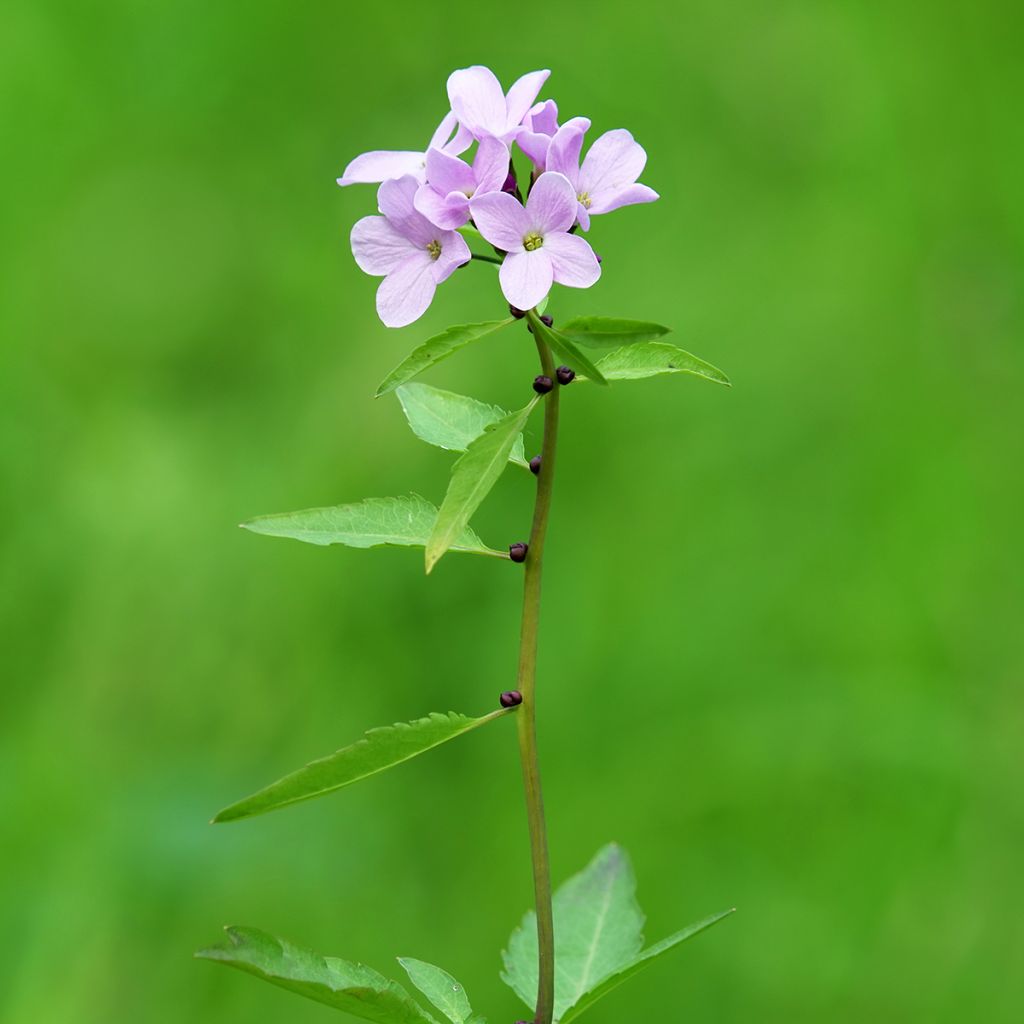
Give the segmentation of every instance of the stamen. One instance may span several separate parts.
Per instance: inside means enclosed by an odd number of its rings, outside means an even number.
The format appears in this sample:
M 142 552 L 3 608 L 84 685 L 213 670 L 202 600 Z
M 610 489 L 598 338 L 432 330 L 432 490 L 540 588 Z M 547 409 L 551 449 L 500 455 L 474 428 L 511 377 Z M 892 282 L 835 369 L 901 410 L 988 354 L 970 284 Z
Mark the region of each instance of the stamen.
M 442 247 L 439 241 L 434 240 L 427 244 L 427 250 L 432 260 L 435 261 L 440 257 L 442 251 Z
M 589 192 L 584 191 L 579 193 L 577 198 L 580 203 L 586 209 L 590 209 L 592 202 Z
M 533 251 L 543 246 L 543 238 L 538 232 L 531 232 L 523 238 L 524 248 L 528 251 Z

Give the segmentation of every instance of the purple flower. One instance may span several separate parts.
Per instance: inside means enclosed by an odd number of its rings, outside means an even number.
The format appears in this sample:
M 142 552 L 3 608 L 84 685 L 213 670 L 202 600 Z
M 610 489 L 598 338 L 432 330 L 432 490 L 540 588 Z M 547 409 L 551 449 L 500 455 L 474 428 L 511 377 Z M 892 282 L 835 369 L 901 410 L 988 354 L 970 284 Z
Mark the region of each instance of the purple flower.
M 438 149 L 454 157 L 464 152 L 472 142 L 472 137 L 468 131 L 461 128 L 456 129 L 458 118 L 453 112 L 449 112 L 435 131 L 425 152 L 399 151 L 373 151 L 362 154 L 351 161 L 337 182 L 341 187 L 356 183 L 376 183 L 396 179 L 408 174 L 413 175 L 420 183 L 425 179 L 426 153 L 432 149 Z
M 351 233 L 351 244 L 354 257 L 360 268 L 369 274 L 385 277 L 377 290 L 376 303 L 380 319 L 387 327 L 402 327 L 418 319 L 430 305 L 437 285 L 447 279 L 455 269 L 471 260 L 471 253 L 464 239 L 457 232 L 440 230 L 414 209 L 413 203 L 418 184 L 415 176 L 407 175 L 398 179 L 383 182 L 378 191 L 378 206 L 382 216 L 366 216 L 355 224 Z
M 581 166 L 579 160 L 584 132 L 570 122 L 560 128 L 551 141 L 547 155 L 546 168 L 566 175 L 578 197 L 578 220 L 584 231 L 590 228 L 590 215 L 606 213 L 626 205 L 651 202 L 659 198 L 655 191 L 636 182 L 646 163 L 646 153 L 626 129 L 618 129 L 607 132 L 598 138 L 590 148 Z
M 514 139 L 525 116 L 533 104 L 539 91 L 551 73 L 548 69 L 525 74 L 513 84 L 506 95 L 494 73 L 481 65 L 454 71 L 449 77 L 447 86 L 451 107 L 461 126 L 478 139 L 490 136 L 508 144 Z
M 559 129 L 557 118 L 557 106 L 553 100 L 547 100 L 532 107 L 524 119 L 523 126 L 516 139 L 517 144 L 530 159 L 538 170 L 542 172 L 547 169 L 546 162 L 550 143 Z M 583 133 L 590 129 L 591 123 L 589 119 L 577 116 L 566 123 L 565 128 L 579 128 Z
M 474 196 L 501 190 L 509 173 L 509 153 L 506 144 L 486 136 L 479 144 L 472 166 L 457 158 L 437 149 L 428 150 L 426 161 L 426 183 L 420 186 L 415 197 L 415 209 L 440 228 L 450 230 L 460 227 L 468 222 L 470 215 L 469 200 Z
M 583 238 L 568 233 L 576 220 L 578 203 L 572 184 L 561 174 L 546 172 L 539 177 L 531 190 L 525 207 L 507 193 L 496 192 L 473 199 L 470 204 L 474 221 L 486 240 L 507 253 L 498 274 L 504 296 L 512 306 L 522 310 L 532 309 L 547 295 L 553 281 L 567 286 L 584 288 L 593 285 L 602 272 L 590 245 Z

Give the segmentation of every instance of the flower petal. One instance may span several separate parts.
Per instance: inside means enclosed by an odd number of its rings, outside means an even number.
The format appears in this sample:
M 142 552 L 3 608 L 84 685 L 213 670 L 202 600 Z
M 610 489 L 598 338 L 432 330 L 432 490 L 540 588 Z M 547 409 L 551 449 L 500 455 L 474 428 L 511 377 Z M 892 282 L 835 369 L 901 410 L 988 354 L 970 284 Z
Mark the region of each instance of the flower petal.
M 577 209 L 577 220 L 581 228 L 584 232 L 589 231 L 590 225 L 590 214 L 588 209 L 580 202 Z
M 585 118 L 574 118 L 559 129 L 551 141 L 547 157 L 547 169 L 564 174 L 577 189 L 579 174 L 579 158 L 585 132 L 589 127 L 590 121 Z
M 387 327 L 403 327 L 417 320 L 428 308 L 435 292 L 436 286 L 432 271 L 433 263 L 427 251 L 412 254 L 389 273 L 380 284 L 376 297 L 376 307 L 381 320 Z
M 539 170 L 543 171 L 546 167 L 547 156 L 551 141 L 550 136 L 542 133 L 532 132 L 524 128 L 517 135 L 515 140 L 519 147 Z
M 543 70 L 528 73 L 519 78 L 511 87 L 506 97 L 507 111 L 507 128 L 514 128 L 520 124 L 533 104 L 540 90 L 550 75 L 550 70 Z
M 504 143 L 489 137 L 481 140 L 474 160 L 472 172 L 475 179 L 475 195 L 483 195 L 495 191 L 500 191 L 509 173 L 509 152 Z
M 576 220 L 578 203 L 575 190 L 567 177 L 563 174 L 547 171 L 538 178 L 530 192 L 526 207 L 526 215 L 529 228 L 545 236 L 547 232 L 567 231 Z
M 393 225 L 398 231 L 416 245 L 426 247 L 436 233 L 435 227 L 420 213 L 415 209 L 414 202 L 420 183 L 412 176 L 408 175 L 398 179 L 383 182 L 378 191 L 378 209 Z
M 357 264 L 364 272 L 378 276 L 387 274 L 413 253 L 414 248 L 411 242 L 398 232 L 394 226 L 384 217 L 375 215 L 365 217 L 356 222 L 351 231 L 350 240 L 353 255 Z
M 458 119 L 454 111 L 449 111 L 442 120 L 432 136 L 427 148 L 428 150 L 433 148 L 442 149 L 446 148 L 452 138 L 458 124 Z
M 405 151 L 371 151 L 358 156 L 350 162 L 337 182 L 341 187 L 356 183 L 377 183 L 411 174 L 422 180 L 424 171 L 424 154 Z
M 442 195 L 446 195 L 450 192 L 457 191 L 469 194 L 474 191 L 476 183 L 473 169 L 463 161 L 438 149 L 430 149 L 426 155 L 426 182 Z
M 469 218 L 468 201 L 463 193 L 457 191 L 444 197 L 427 183 L 418 189 L 414 201 L 416 210 L 439 229 L 452 230 L 465 224 Z
M 531 309 L 540 303 L 549 292 L 553 281 L 553 273 L 552 264 L 543 247 L 532 251 L 508 253 L 499 271 L 499 279 L 504 296 L 510 304 L 522 310 Z
M 461 124 L 476 136 L 487 134 L 500 136 L 506 131 L 507 109 L 504 93 L 498 80 L 491 70 L 481 65 L 454 71 L 449 77 L 447 85 L 448 94 L 452 109 Z
M 655 201 L 660 197 L 657 192 L 645 185 L 638 183 L 616 190 L 606 190 L 598 193 L 597 198 L 593 200 L 589 211 L 592 215 L 606 213 L 624 206 Z
M 432 272 L 435 282 L 439 284 L 445 280 L 459 267 L 469 262 L 472 255 L 469 247 L 462 235 L 455 231 L 443 232 L 439 240 L 442 247 L 441 255 L 432 264 Z
M 558 114 L 557 103 L 549 99 L 533 106 L 524 120 L 524 124 L 533 132 L 553 137 L 558 128 L 557 118 Z
M 579 236 L 566 233 L 557 233 L 546 236 L 543 249 L 547 253 L 553 269 L 553 280 L 559 284 L 579 288 L 587 288 L 594 284 L 601 275 L 601 268 L 591 247 L 587 241 Z
M 524 238 L 528 234 L 530 227 L 525 209 L 513 196 L 502 192 L 493 192 L 470 201 L 470 210 L 477 227 L 486 240 L 495 246 L 507 252 L 524 251 Z
M 594 142 L 587 154 L 581 167 L 578 185 L 581 192 L 587 192 L 594 198 L 603 191 L 618 190 L 634 183 L 646 165 L 646 154 L 643 148 L 635 142 L 630 132 L 624 129 L 617 129 L 605 133 Z

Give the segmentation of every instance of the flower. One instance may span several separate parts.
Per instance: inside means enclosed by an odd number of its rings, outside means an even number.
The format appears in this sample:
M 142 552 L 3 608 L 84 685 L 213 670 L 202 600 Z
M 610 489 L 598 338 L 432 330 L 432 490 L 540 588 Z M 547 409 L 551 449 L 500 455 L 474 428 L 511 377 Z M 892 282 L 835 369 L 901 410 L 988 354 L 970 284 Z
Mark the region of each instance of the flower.
M 626 129 L 617 129 L 604 133 L 591 146 L 581 166 L 579 160 L 584 132 L 569 122 L 560 128 L 551 141 L 546 158 L 546 169 L 564 174 L 573 186 L 578 200 L 578 220 L 584 231 L 589 229 L 591 215 L 606 213 L 626 205 L 651 202 L 659 198 L 655 191 L 636 181 L 646 164 L 646 153 Z
M 557 106 L 553 100 L 547 100 L 532 107 L 525 117 L 522 128 L 516 139 L 517 144 L 530 159 L 538 170 L 542 172 L 547 169 L 546 162 L 549 146 L 559 127 L 557 120 Z M 582 117 L 576 117 L 567 122 L 564 127 L 578 128 L 585 133 L 592 124 L 589 119 Z
M 434 133 L 425 152 L 400 151 L 371 151 L 354 158 L 345 169 L 337 183 L 342 186 L 358 183 L 376 183 L 396 179 L 408 174 L 412 175 L 421 183 L 424 179 L 427 152 L 432 149 L 438 149 L 454 157 L 464 152 L 472 142 L 472 137 L 468 131 L 461 128 L 456 129 L 458 118 L 453 112 L 448 112 Z
M 499 280 L 505 297 L 511 305 L 523 310 L 532 309 L 547 295 L 553 281 L 571 287 L 587 288 L 594 284 L 601 275 L 600 266 L 590 246 L 583 238 L 568 233 L 576 219 L 578 206 L 575 189 L 564 175 L 546 171 L 540 175 L 529 194 L 525 207 L 507 193 L 497 191 L 469 201 L 473 219 L 485 240 L 507 253 L 499 271 Z
M 426 161 L 426 183 L 420 186 L 415 195 L 415 208 L 439 228 L 450 230 L 466 224 L 470 216 L 469 201 L 474 196 L 501 190 L 509 173 L 509 153 L 505 144 L 488 136 L 480 142 L 472 166 L 438 149 L 428 151 Z
M 354 258 L 361 269 L 370 275 L 385 276 L 377 291 L 376 304 L 379 317 L 387 327 L 402 327 L 418 319 L 430 305 L 437 285 L 447 279 L 455 269 L 471 260 L 471 253 L 464 239 L 455 231 L 440 230 L 414 209 L 414 197 L 419 185 L 413 174 L 383 182 L 378 191 L 378 207 L 382 216 L 365 216 L 354 225 L 350 238 Z
M 549 70 L 534 71 L 519 78 L 505 95 L 499 81 L 491 70 L 482 66 L 472 66 L 452 73 L 448 79 L 447 88 L 452 111 L 457 116 L 460 126 L 479 140 L 489 136 L 509 144 L 515 137 L 523 120 L 550 74 Z

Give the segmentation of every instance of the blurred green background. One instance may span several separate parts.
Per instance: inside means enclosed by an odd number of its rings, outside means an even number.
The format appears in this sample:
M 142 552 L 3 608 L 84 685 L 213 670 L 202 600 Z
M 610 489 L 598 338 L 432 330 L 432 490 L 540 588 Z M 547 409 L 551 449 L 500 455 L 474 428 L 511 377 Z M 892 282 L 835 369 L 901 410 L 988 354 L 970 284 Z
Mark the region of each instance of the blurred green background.
M 382 327 L 346 243 L 351 222 L 374 208 L 373 188 L 337 189 L 333 178 L 362 150 L 423 146 L 444 109 L 446 74 L 475 61 L 491 65 L 505 83 L 536 66 L 554 69 L 545 94 L 601 131 L 626 125 L 650 152 L 645 180 L 663 200 L 598 219 L 591 234 L 605 277 L 590 293 L 556 290 L 549 312 L 633 315 L 674 325 L 676 341 L 732 375 L 732 391 L 682 378 L 568 391 L 545 596 L 540 717 L 554 872 L 563 879 L 612 838 L 632 851 L 652 939 L 729 904 L 741 912 L 603 1002 L 589 1021 L 1019 1021 L 1024 1005 L 1021 610 L 1022 158 L 1020 11 L 1009 4 L 804 2 L 446 8 L 431 4 L 7 2 L 0 18 L 0 426 L 3 709 L 0 713 L 0 1018 L 5 1023 L 328 1021 L 332 1011 L 189 957 L 226 923 L 249 923 L 392 973 L 394 954 L 424 957 L 455 972 L 493 1023 L 523 1015 L 498 978 L 498 949 L 532 898 L 514 732 L 505 722 L 339 796 L 236 826 L 207 827 L 213 810 L 374 726 L 436 710 L 486 711 L 513 679 L 521 574 L 509 565 L 451 555 L 428 581 L 416 551 L 320 549 L 247 535 L 234 525 L 250 515 L 416 490 L 439 501 L 451 458 L 411 437 L 395 400 L 372 401 L 375 384 L 415 344 L 450 323 L 493 318 L 502 305 L 491 267 L 475 264 L 444 286 L 424 321 L 399 333 Z M 536 370 L 525 330 L 482 344 L 425 379 L 513 407 Z M 474 522 L 498 547 L 525 536 L 532 488 L 510 472 Z

